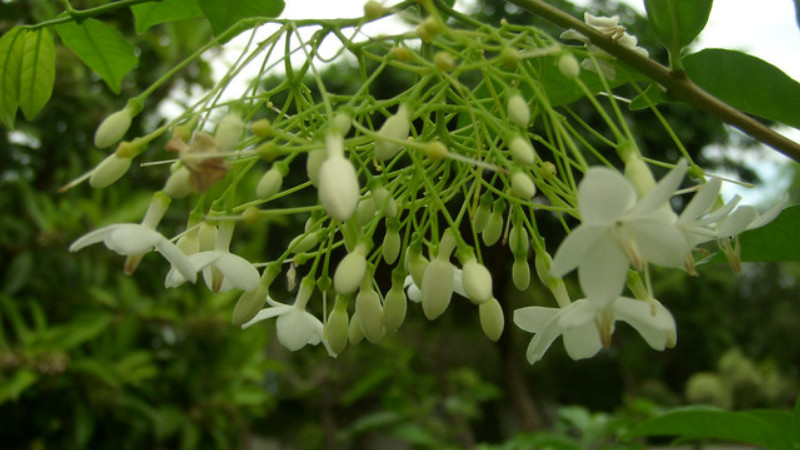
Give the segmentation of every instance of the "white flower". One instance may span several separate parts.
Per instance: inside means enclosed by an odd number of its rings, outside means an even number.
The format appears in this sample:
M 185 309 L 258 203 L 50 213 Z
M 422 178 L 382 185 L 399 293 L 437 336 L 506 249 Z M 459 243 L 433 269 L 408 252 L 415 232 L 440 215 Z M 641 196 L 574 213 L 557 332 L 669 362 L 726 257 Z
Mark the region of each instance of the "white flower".
M 587 294 L 609 298 L 619 295 L 625 283 L 629 262 L 638 270 L 647 262 L 668 267 L 682 267 L 689 250 L 686 240 L 675 225 L 675 218 L 671 211 L 665 213 L 664 208 L 678 187 L 687 170 L 687 164 L 682 159 L 655 187 L 650 193 L 638 201 L 635 189 L 627 179 L 617 172 L 607 168 L 592 168 L 588 170 L 578 187 L 578 207 L 583 222 L 568 235 L 556 252 L 550 274 L 560 278 L 577 266 L 580 284 Z
M 416 303 L 421 303 L 422 295 L 420 288 L 415 284 L 411 275 L 407 275 L 404 281 L 403 287 L 407 290 L 407 295 L 408 299 Z M 462 282 L 462 270 L 454 267 L 453 274 L 453 292 L 462 296 L 463 297 L 468 298 Z
M 585 23 L 592 27 L 605 36 L 615 41 L 622 46 L 629 48 L 639 53 L 643 56 L 647 57 L 648 53 L 646 49 L 637 46 L 638 42 L 636 37 L 626 32 L 624 26 L 619 25 L 619 16 L 605 17 L 597 17 L 585 12 L 584 19 Z M 574 29 L 568 29 L 559 36 L 563 39 L 576 40 L 583 42 L 590 53 L 605 58 L 611 57 L 607 53 L 598 47 L 590 43 L 589 39 Z M 608 61 L 603 59 L 597 59 L 597 65 L 602 75 L 609 79 L 615 79 L 615 74 L 614 65 Z M 581 67 L 588 70 L 593 71 L 597 70 L 594 63 L 589 59 L 584 59 L 581 63 Z
M 219 226 L 219 230 L 216 237 L 215 249 L 192 254 L 188 258 L 192 265 L 195 272 L 202 271 L 207 286 L 214 292 L 224 292 L 234 288 L 250 291 L 256 288 L 260 278 L 258 270 L 247 260 L 228 251 L 233 229 L 232 223 L 224 223 Z M 172 270 L 168 273 L 165 283 L 166 287 L 174 287 L 183 283 L 186 279 L 181 272 Z
M 324 327 L 321 321 L 311 314 L 305 311 L 305 307 L 313 289 L 313 282 L 309 283 L 303 280 L 295 303 L 290 305 L 277 302 L 267 296 L 266 300 L 270 307 L 262 309 L 254 318 L 242 325 L 243 330 L 259 322 L 273 317 L 277 317 L 276 323 L 277 335 L 279 342 L 291 351 L 296 351 L 308 344 L 317 345 L 322 341 L 330 356 L 337 357 L 324 339 Z
M 114 224 L 93 231 L 79 238 L 70 245 L 69 251 L 74 252 L 94 243 L 102 242 L 110 249 L 122 255 L 128 256 L 142 254 L 150 251 L 155 247 L 172 265 L 173 269 L 185 279 L 196 282 L 196 272 L 193 265 L 178 247 L 158 232 L 145 225 L 129 223 L 123 224 Z
M 514 314 L 514 323 L 522 329 L 535 334 L 527 348 L 527 358 L 530 365 L 540 360 L 555 339 L 563 335 L 565 348 L 569 356 L 574 360 L 590 358 L 609 345 L 616 321 L 626 322 L 638 332 L 652 348 L 660 351 L 675 345 L 676 341 L 675 321 L 670 312 L 656 300 L 645 301 L 624 297 L 618 297 L 609 302 L 595 299 L 580 299 L 563 308 L 554 308 L 534 306 L 517 309 Z

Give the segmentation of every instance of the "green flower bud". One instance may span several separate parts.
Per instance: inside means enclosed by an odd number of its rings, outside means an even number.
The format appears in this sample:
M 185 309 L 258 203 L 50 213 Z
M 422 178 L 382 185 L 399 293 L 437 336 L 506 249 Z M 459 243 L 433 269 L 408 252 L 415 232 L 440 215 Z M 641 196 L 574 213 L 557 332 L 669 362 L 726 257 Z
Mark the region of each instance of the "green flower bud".
M 561 73 L 564 77 L 569 79 L 573 79 L 578 77 L 580 73 L 580 66 L 576 58 L 570 52 L 564 52 L 559 58 L 558 63 L 558 67 Z
M 486 246 L 492 246 L 499 240 L 503 231 L 504 217 L 503 219 L 504 208 L 502 204 L 495 203 L 494 207 L 485 227 L 482 234 L 483 241 Z
M 242 293 L 234 306 L 234 310 L 232 316 L 232 324 L 235 326 L 240 326 L 253 318 L 260 310 L 266 301 L 267 293 L 267 289 L 261 282 L 255 289 Z
M 439 51 L 434 54 L 434 64 L 439 71 L 445 72 L 453 70 L 457 65 L 457 64 L 452 54 L 446 51 Z
M 493 283 L 491 275 L 487 268 L 481 264 L 473 257 L 462 266 L 462 282 L 464 290 L 470 300 L 477 305 L 488 301 L 492 298 L 492 285 Z
M 515 135 L 509 142 L 509 147 L 512 158 L 515 162 L 521 166 L 528 167 L 534 163 L 536 154 L 529 140 L 519 135 Z
M 454 267 L 449 261 L 450 256 L 456 244 L 455 238 L 449 228 L 443 236 L 440 242 L 438 255 L 426 268 L 422 279 L 421 290 L 421 302 L 425 316 L 430 320 L 438 318 L 447 308 L 451 300 L 454 288 Z
M 527 128 L 530 121 L 531 112 L 528 106 L 524 99 L 518 94 L 513 94 L 508 101 L 508 117 L 511 122 L 523 128 Z
M 377 209 L 379 209 L 384 216 L 390 218 L 397 218 L 398 210 L 397 202 L 383 186 L 375 188 L 372 192 L 373 196 L 372 199 Z
M 318 150 L 313 150 L 308 153 L 306 163 L 306 167 L 308 178 L 315 187 L 319 187 L 319 178 L 320 170 L 327 157 L 326 153 L 324 149 L 316 149 Z
M 277 194 L 282 189 L 283 176 L 277 167 L 274 166 L 267 171 L 266 171 L 259 181 L 256 188 L 256 194 L 258 198 L 266 200 Z
M 411 275 L 415 285 L 419 287 L 422 286 L 422 281 L 427 268 L 430 263 L 426 257 L 422 254 L 420 249 L 416 246 L 411 246 L 406 253 L 406 271 Z
M 189 181 L 192 173 L 184 166 L 180 166 L 178 169 L 171 173 L 166 182 L 163 190 L 168 196 L 174 199 L 182 198 L 190 195 L 193 191 Z
M 363 340 L 364 336 L 357 310 L 350 319 L 348 329 L 348 338 L 350 343 L 354 345 L 358 344 Z
M 271 124 L 269 120 L 265 118 L 262 118 L 251 123 L 249 126 L 250 131 L 256 136 L 260 138 L 265 138 L 269 136 L 271 127 Z
M 383 124 L 377 133 L 374 152 L 375 158 L 380 161 L 385 161 L 394 158 L 402 148 L 402 144 L 387 141 L 384 139 L 391 139 L 397 141 L 405 141 L 408 137 L 410 129 L 410 122 L 409 113 L 407 105 L 402 104 L 395 115 L 389 117 Z
M 260 158 L 267 162 L 272 162 L 279 154 L 278 149 L 274 142 L 268 141 L 260 144 L 255 150 L 255 152 L 258 156 Z M 323 154 L 324 157 L 324 151 Z M 318 173 L 318 167 L 317 170 Z
M 373 200 L 374 199 L 362 199 L 358 203 L 354 217 L 358 227 L 362 228 L 369 224 L 375 216 L 378 208 Z
M 382 248 L 382 253 L 384 261 L 388 264 L 393 264 L 397 259 L 399 255 L 401 246 L 401 239 L 399 231 L 397 228 L 388 227 L 383 239 Z
M 511 176 L 511 192 L 517 197 L 523 200 L 530 200 L 536 194 L 536 188 L 530 176 L 528 176 L 524 171 L 514 171 Z
M 425 42 L 430 42 L 437 35 L 443 32 L 446 28 L 446 26 L 439 17 L 433 16 L 428 16 L 421 24 L 417 26 L 416 30 L 420 38 Z
M 521 58 L 520 57 L 519 53 L 516 49 L 509 47 L 504 47 L 499 54 L 499 58 L 501 62 L 504 67 L 510 70 L 516 68 Z
M 629 180 L 636 190 L 638 198 L 642 198 L 651 192 L 655 188 L 656 182 L 654 177 L 648 166 L 641 158 L 636 155 L 633 155 L 627 159 L 625 163 L 624 175 Z
M 369 342 L 374 343 L 378 343 L 383 337 L 385 333 L 383 322 L 383 310 L 378 293 L 372 288 L 370 282 L 370 286 L 366 289 L 362 288 L 356 298 L 355 307 L 361 330 Z
M 491 298 L 490 300 L 479 305 L 479 316 L 482 329 L 485 335 L 492 341 L 496 341 L 501 337 L 504 327 L 504 316 L 502 308 L 498 301 L 494 298 Z
M 130 127 L 133 116 L 132 111 L 127 107 L 119 111 L 113 113 L 104 119 L 98 127 L 94 136 L 94 145 L 99 148 L 107 148 L 121 140 Z
M 369 21 L 377 19 L 381 17 L 390 11 L 382 5 L 376 1 L 371 0 L 364 4 L 364 18 Z
M 199 251 L 210 251 L 215 249 L 215 245 L 217 238 L 218 231 L 216 226 L 204 220 L 199 226 L 198 233 Z
M 334 288 L 339 295 L 349 295 L 355 293 L 365 276 L 367 267 L 367 262 L 359 247 L 354 252 L 347 254 L 338 265 L 334 274 Z
M 491 214 L 491 208 L 492 204 L 490 195 L 487 193 L 481 197 L 479 204 L 473 217 L 473 227 L 477 233 L 483 232 L 487 225 Z
M 319 230 L 314 232 L 301 234 L 294 238 L 289 244 L 288 248 L 295 254 L 307 252 L 316 246 L 320 241 L 323 236 L 323 230 Z
M 129 169 L 132 159 L 118 157 L 115 152 L 107 157 L 93 170 L 89 180 L 90 185 L 94 188 L 103 188 L 112 184 L 122 177 Z
M 239 114 L 234 112 L 231 112 L 222 119 L 217 127 L 214 138 L 219 148 L 222 152 L 228 152 L 234 150 L 239 144 L 241 142 L 245 124 L 243 122 Z
M 333 121 L 334 126 L 339 132 L 344 137 L 350 131 L 352 119 L 350 115 L 345 112 L 340 111 L 335 114 Z
M 406 294 L 403 288 L 402 278 L 398 281 L 393 280 L 392 286 L 384 299 L 383 312 L 383 323 L 385 328 L 391 332 L 396 332 L 402 324 L 405 318 L 407 311 L 407 301 Z
M 702 403 L 711 404 L 723 408 L 731 408 L 733 405 L 733 396 L 731 389 L 719 375 L 708 372 L 698 372 L 690 377 L 686 385 L 686 399 L 693 403 Z
M 512 280 L 515 286 L 518 290 L 523 291 L 529 286 L 530 280 L 530 268 L 527 259 L 519 258 L 515 258 L 512 268 Z
M 327 320 L 324 331 L 325 337 L 332 351 L 337 354 L 341 353 L 348 343 L 349 325 L 349 318 L 347 312 L 347 298 L 337 296 L 335 305 Z
M 521 223 L 512 222 L 509 238 L 509 247 L 513 255 L 517 255 L 526 258 L 527 256 L 530 244 L 527 231 Z

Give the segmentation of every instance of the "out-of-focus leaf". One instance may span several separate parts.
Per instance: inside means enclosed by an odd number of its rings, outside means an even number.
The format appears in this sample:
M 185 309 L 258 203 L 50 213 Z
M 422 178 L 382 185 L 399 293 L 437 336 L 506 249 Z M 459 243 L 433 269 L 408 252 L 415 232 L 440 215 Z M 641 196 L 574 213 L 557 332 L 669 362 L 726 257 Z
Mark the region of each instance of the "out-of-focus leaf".
M 712 6 L 713 0 L 644 0 L 648 18 L 654 32 L 658 38 L 671 53 L 677 53 L 695 39 L 706 25 Z
M 677 436 L 680 440 L 714 439 L 758 445 L 773 449 L 791 448 L 791 440 L 787 439 L 792 430 L 779 429 L 775 424 L 763 420 L 759 417 L 746 413 L 732 412 L 715 408 L 700 406 L 693 406 L 673 410 L 663 415 L 646 421 L 630 431 L 632 436 Z
M 117 29 L 98 20 L 88 18 L 79 25 L 71 22 L 55 26 L 56 31 L 64 44 L 75 52 L 79 58 L 102 78 L 113 92 L 119 94 L 123 77 L 138 63 L 134 48 Z
M 95 421 L 91 410 L 81 403 L 76 403 L 74 409 L 75 431 L 75 444 L 77 448 L 86 448 L 94 432 L 95 425 Z
M 797 238 L 798 228 L 800 221 L 800 205 L 794 205 L 787 208 L 776 218 L 772 222 L 762 227 L 740 234 L 741 254 L 742 261 L 754 262 L 773 261 L 800 261 L 800 242 Z
M 796 128 L 800 128 L 800 110 L 797 106 L 797 100 L 800 96 L 800 84 L 776 67 L 758 58 L 738 51 L 722 49 L 706 49 L 684 57 L 684 66 L 690 78 L 702 88 L 734 107 L 747 113 L 783 123 Z
M 198 4 L 197 0 L 161 0 L 163 1 L 138 4 L 131 7 L 135 20 L 135 28 L 137 34 L 141 34 L 151 27 L 158 24 L 179 20 L 201 17 L 203 17 L 203 13 Z
M 41 110 L 45 106 L 52 94 L 55 78 L 55 45 L 50 31 L 46 28 L 42 28 L 26 32 L 20 71 L 19 92 L 19 106 L 26 118 L 31 121 Z
M 0 311 L 4 317 L 11 325 L 13 329 L 15 339 L 11 339 L 18 341 L 23 347 L 29 345 L 29 344 L 35 336 L 31 331 L 22 316 L 15 302 L 15 300 L 5 295 L 0 295 Z
M 243 406 L 255 406 L 264 404 L 270 401 L 271 397 L 267 391 L 263 387 L 255 385 L 244 385 L 236 387 L 230 400 L 235 404 Z
M 9 129 L 13 129 L 17 110 L 19 105 L 19 94 L 20 72 L 25 41 L 25 33 L 20 27 L 14 27 L 0 38 L 0 120 Z
M 656 105 L 662 103 L 669 102 L 670 100 L 661 86 L 655 83 L 651 83 L 645 90 L 644 92 L 633 99 L 629 105 L 630 110 L 639 110 L 648 108 L 652 105 Z
M 189 450 L 197 448 L 200 440 L 200 431 L 196 425 L 189 421 L 185 421 L 182 430 L 180 444 L 180 450 Z
M 229 0 L 224 2 L 217 0 L 198 0 L 199 6 L 212 25 L 212 29 L 215 35 L 219 35 L 240 20 L 248 18 L 261 17 L 277 17 L 283 11 L 285 4 L 283 0 Z
M 94 378 L 110 387 L 116 388 L 121 386 L 120 380 L 111 369 L 111 366 L 105 361 L 89 358 L 69 362 L 68 370 L 71 372 L 86 375 Z
M 0 380 L 0 404 L 4 403 L 9 400 L 17 400 L 23 391 L 35 383 L 38 379 L 38 375 L 36 372 L 25 369 L 18 371 L 11 376 Z
M 177 432 L 186 420 L 186 415 L 178 408 L 172 405 L 167 404 L 156 411 L 157 420 L 154 424 L 155 433 L 159 440 L 164 440 L 169 438 Z
M 54 331 L 47 344 L 58 350 L 69 350 L 78 346 L 89 340 L 93 339 L 107 329 L 112 320 L 112 315 L 105 313 L 94 313 L 74 318 L 69 324 L 50 329 Z
M 23 252 L 14 256 L 7 268 L 3 285 L 3 292 L 9 295 L 13 295 L 25 286 L 30 278 L 33 267 L 33 253 L 29 252 Z
M 415 446 L 431 448 L 436 448 L 441 442 L 432 434 L 425 429 L 418 425 L 413 423 L 401 423 L 391 429 L 389 433 L 390 434 L 398 438 L 403 442 L 411 444 Z
M 385 369 L 380 370 L 375 370 L 361 378 L 353 386 L 343 397 L 340 404 L 346 407 L 357 401 L 379 386 L 383 381 L 389 378 L 394 374 L 394 370 Z

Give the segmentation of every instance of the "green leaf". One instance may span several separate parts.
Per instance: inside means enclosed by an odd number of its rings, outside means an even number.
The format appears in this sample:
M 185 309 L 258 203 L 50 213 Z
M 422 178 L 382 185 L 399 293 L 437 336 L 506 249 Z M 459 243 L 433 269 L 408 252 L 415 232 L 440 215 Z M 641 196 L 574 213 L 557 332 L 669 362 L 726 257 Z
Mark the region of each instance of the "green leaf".
M 800 241 L 797 237 L 798 224 L 800 224 L 800 204 L 785 208 L 778 217 L 763 227 L 748 231 L 740 235 L 741 260 L 749 262 L 780 261 L 800 261 Z
M 25 369 L 16 372 L 12 377 L 3 379 L 0 383 L 0 404 L 1 404 L 9 400 L 16 400 L 22 393 L 26 389 L 36 382 L 38 380 L 38 376 L 35 372 Z
M 793 443 L 795 444 L 795 447 L 800 447 L 800 396 L 798 396 L 795 403 L 794 408 L 792 415 Z
M 671 101 L 670 100 L 665 91 L 658 83 L 651 83 L 645 90 L 644 92 L 633 99 L 629 105 L 629 108 L 634 111 L 648 108 L 652 105 L 656 105 L 662 103 Z
M 261 17 L 277 17 L 283 10 L 285 5 L 283 0 L 231 0 L 227 1 L 211 0 L 197 0 L 201 9 L 210 22 L 215 35 L 219 35 L 240 20 L 248 18 Z
M 198 4 L 197 0 L 163 0 L 159 2 L 144 3 L 132 6 L 131 9 L 134 15 L 136 33 L 141 34 L 151 27 L 158 24 L 192 18 L 203 17 L 203 13 Z
M 19 104 L 19 91 L 20 71 L 25 41 L 25 34 L 22 29 L 18 27 L 14 27 L 0 38 L 0 120 L 9 129 L 13 129 L 16 114 Z
M 74 51 L 81 60 L 101 77 L 115 94 L 119 93 L 123 77 L 138 63 L 133 46 L 125 40 L 124 36 L 116 29 L 104 23 L 94 19 L 87 19 L 79 25 L 72 22 L 55 26 L 56 31 L 65 45 Z
M 647 15 L 654 32 L 659 39 L 672 54 L 679 55 L 681 50 L 696 38 L 706 25 L 712 6 L 713 0 L 645 0 Z
M 730 105 L 747 113 L 783 123 L 800 129 L 800 110 L 797 106 L 797 100 L 800 96 L 800 84 L 776 67 L 758 58 L 738 51 L 722 49 L 707 49 L 688 55 L 684 59 L 684 66 L 690 78 L 701 87 Z
M 759 445 L 774 449 L 786 448 L 786 433 L 791 430 L 781 430 L 774 424 L 752 414 L 731 412 L 715 408 L 699 406 L 692 406 L 673 410 L 663 415 L 646 421 L 630 431 L 632 436 L 676 436 L 681 440 L 715 439 Z
M 55 79 L 55 46 L 51 33 L 45 28 L 26 32 L 20 72 L 19 93 L 19 106 L 27 120 L 32 120 L 47 103 L 52 93 Z

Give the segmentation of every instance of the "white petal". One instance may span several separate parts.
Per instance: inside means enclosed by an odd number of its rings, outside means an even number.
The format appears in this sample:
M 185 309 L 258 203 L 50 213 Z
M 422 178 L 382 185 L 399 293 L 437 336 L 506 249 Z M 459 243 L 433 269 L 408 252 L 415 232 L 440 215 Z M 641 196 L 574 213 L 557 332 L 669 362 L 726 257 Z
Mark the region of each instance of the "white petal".
M 462 296 L 463 297 L 468 298 L 468 297 L 464 289 L 462 278 L 462 269 L 455 268 L 453 275 L 454 281 L 453 288 L 454 292 Z
M 634 188 L 628 180 L 618 172 L 604 167 L 597 167 L 588 169 L 578 187 L 578 204 L 582 221 L 586 225 L 609 225 L 616 221 L 636 203 L 636 193 Z
M 558 336 L 562 334 L 562 330 L 558 325 L 558 316 L 554 316 L 534 335 L 527 349 L 526 355 L 529 363 L 532 364 L 541 359 L 544 354 Z
M 788 195 L 785 193 L 781 201 L 762 214 L 749 225 L 747 229 L 753 229 L 758 228 L 770 222 L 776 218 L 782 211 L 784 205 L 788 199 Z
M 687 171 L 688 167 L 686 161 L 681 159 L 675 167 L 665 176 L 659 181 L 650 193 L 640 200 L 629 216 L 636 217 L 646 216 L 654 212 L 669 202 L 669 200 L 674 194 L 680 185 Z
M 294 309 L 294 307 L 287 305 L 279 305 L 281 306 L 276 306 L 265 308 L 261 310 L 249 321 L 240 326 L 244 329 L 248 328 L 256 323 L 267 319 L 285 314 Z
M 407 296 L 408 300 L 416 303 L 420 303 L 422 298 L 422 294 L 420 289 L 412 282 L 407 289 Z
M 564 332 L 563 337 L 564 345 L 568 355 L 574 360 L 589 358 L 597 354 L 602 349 L 602 344 L 599 332 L 594 322 L 591 322 L 578 327 L 570 329 Z
M 616 242 L 609 237 L 604 239 L 599 239 L 583 256 L 578 265 L 578 276 L 581 287 L 588 298 L 607 299 L 615 298 L 621 294 L 626 281 L 629 261 Z
M 188 256 L 188 258 L 192 264 L 195 271 L 199 271 L 205 269 L 211 265 L 219 258 L 225 254 L 224 252 L 214 250 L 212 251 L 206 251 L 193 254 Z
M 723 221 L 717 231 L 718 237 L 722 238 L 735 236 L 744 231 L 750 226 L 758 216 L 758 213 L 755 207 L 747 205 L 738 208 Z
M 701 187 L 684 209 L 680 216 L 682 220 L 695 220 L 709 212 L 717 198 L 721 187 L 721 180 L 718 178 L 713 178 Z
M 582 225 L 571 231 L 560 245 L 554 256 L 550 272 L 553 277 L 562 277 L 577 266 L 591 248 L 607 234 L 607 228 L 605 227 Z
M 557 315 L 562 313 L 563 309 L 537 306 L 535 306 L 520 308 L 514 311 L 513 322 L 522 330 L 532 333 L 536 333 L 540 332 L 547 322 Z
M 225 253 L 216 260 L 215 265 L 222 273 L 224 277 L 223 284 L 229 283 L 234 287 L 246 291 L 254 290 L 258 284 L 260 276 L 258 270 L 247 260 L 237 255 L 229 253 Z
M 714 223 L 718 223 L 728 216 L 733 209 L 737 206 L 741 199 L 741 197 L 737 194 L 729 201 L 722 206 L 713 211 L 706 217 L 702 219 L 697 221 L 697 225 L 701 225 L 702 226 Z
M 595 320 L 600 310 L 606 302 L 587 299 L 581 299 L 570 304 L 564 311 L 558 319 L 558 325 L 563 329 L 570 329 L 584 326 L 588 324 L 594 324 Z
M 673 317 L 669 311 L 659 303 L 648 302 L 621 297 L 614 303 L 615 315 L 616 319 L 628 323 L 643 337 L 650 347 L 657 350 L 664 350 L 672 336 L 674 339 L 676 325 Z
M 76 252 L 89 245 L 104 241 L 114 230 L 125 224 L 113 224 L 90 232 L 82 236 L 76 240 L 70 245 L 69 250 L 71 252 Z
M 683 267 L 690 249 L 685 237 L 676 226 L 658 221 L 637 221 L 634 226 L 636 237 L 636 242 L 641 255 L 646 261 L 662 266 L 679 268 Z
M 292 310 L 279 316 L 276 323 L 278 340 L 283 345 L 291 351 L 296 351 L 308 344 L 315 338 L 315 324 L 316 318 L 302 310 L 293 307 Z
M 172 270 L 176 269 L 183 279 L 187 279 L 193 283 L 196 281 L 196 272 L 194 266 L 186 255 L 174 244 L 166 239 L 164 239 L 156 243 L 156 247 L 159 251 L 172 265 Z
M 150 251 L 156 243 L 166 240 L 161 234 L 156 231 L 138 224 L 122 224 L 111 231 L 110 235 L 106 238 L 104 242 L 107 247 L 122 255 L 133 255 L 145 253 Z

